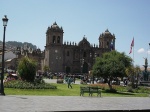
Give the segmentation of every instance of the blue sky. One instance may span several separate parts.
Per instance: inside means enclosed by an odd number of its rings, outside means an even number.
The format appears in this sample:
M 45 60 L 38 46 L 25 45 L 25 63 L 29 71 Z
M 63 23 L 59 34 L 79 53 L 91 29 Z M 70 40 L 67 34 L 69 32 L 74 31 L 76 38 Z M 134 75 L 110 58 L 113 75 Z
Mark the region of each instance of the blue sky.
M 104 32 L 107 28 L 112 34 L 115 34 L 116 38 L 116 50 L 120 52 L 126 52 L 124 53 L 134 59 L 134 65 L 142 66 L 144 63 L 144 57 L 148 57 L 149 66 L 150 64 L 150 52 L 148 54 L 150 39 L 150 0 L 0 0 L 0 17 L 3 18 L 6 14 L 9 20 L 8 25 L 6 31 L 6 41 L 30 42 L 35 45 L 43 51 L 46 43 L 46 34 L 47 27 L 51 26 L 56 20 L 58 25 L 63 27 L 64 33 L 64 41 L 74 42 L 78 43 L 82 39 L 84 35 L 86 36 L 88 41 L 92 44 L 98 44 L 98 39 L 100 34 Z M 129 54 L 131 42 L 134 36 L 134 51 L 130 54 Z M 0 24 L 1 28 L 0 27 L 1 41 L 3 38 L 3 24 L 1 20 Z

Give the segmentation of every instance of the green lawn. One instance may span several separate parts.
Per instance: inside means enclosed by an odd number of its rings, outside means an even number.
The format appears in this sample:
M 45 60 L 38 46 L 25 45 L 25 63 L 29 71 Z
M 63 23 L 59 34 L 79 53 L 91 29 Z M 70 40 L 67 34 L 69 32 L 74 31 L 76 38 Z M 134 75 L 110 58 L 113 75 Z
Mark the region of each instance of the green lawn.
M 76 84 L 72 84 L 73 88 L 72 89 L 67 87 L 67 84 L 50 84 L 53 85 L 57 86 L 57 89 L 20 89 L 8 88 L 4 88 L 5 94 L 8 95 L 39 95 L 43 96 L 41 95 L 46 96 L 80 96 L 80 86 L 82 85 Z M 143 93 L 141 92 L 137 93 L 123 92 L 123 91 L 115 93 L 106 93 L 103 89 L 102 91 L 102 97 L 147 97 L 150 95 L 147 93 L 143 92 Z M 87 94 L 84 95 L 87 96 L 88 96 L 88 92 Z M 96 94 L 93 94 L 93 96 L 96 96 Z M 124 88 L 126 87 L 121 87 Z

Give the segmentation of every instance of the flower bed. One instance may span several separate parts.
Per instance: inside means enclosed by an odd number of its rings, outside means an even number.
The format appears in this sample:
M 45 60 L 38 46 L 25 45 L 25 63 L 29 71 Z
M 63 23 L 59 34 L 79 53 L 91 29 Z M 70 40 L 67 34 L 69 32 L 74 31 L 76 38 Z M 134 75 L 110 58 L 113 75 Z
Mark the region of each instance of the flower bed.
M 20 80 L 10 80 L 12 81 L 8 81 L 4 83 L 4 87 L 6 88 L 10 88 L 25 89 L 57 89 L 57 87 L 50 84 L 44 83 L 38 83 L 28 82 Z

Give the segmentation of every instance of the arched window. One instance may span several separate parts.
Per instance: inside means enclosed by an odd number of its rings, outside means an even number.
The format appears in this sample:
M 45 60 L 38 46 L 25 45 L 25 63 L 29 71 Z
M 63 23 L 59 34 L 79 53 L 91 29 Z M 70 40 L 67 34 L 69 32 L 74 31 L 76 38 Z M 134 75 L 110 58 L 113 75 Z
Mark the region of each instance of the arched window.
M 86 57 L 86 52 L 84 52 L 83 55 L 83 57 Z
M 56 43 L 56 38 L 57 37 L 53 36 L 53 43 Z
M 60 36 L 58 36 L 57 39 L 57 43 L 60 43 Z

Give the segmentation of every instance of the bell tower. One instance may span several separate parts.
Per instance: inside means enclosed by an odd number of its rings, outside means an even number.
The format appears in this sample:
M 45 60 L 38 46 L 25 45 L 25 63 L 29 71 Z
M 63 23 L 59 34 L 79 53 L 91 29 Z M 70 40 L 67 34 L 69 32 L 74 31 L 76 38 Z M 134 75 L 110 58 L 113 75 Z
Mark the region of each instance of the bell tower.
M 114 33 L 113 35 L 108 31 L 110 30 L 106 29 L 105 32 L 104 31 L 101 35 L 100 33 L 99 40 L 99 48 L 111 49 L 110 50 L 110 51 L 113 50 L 115 50 L 115 38 L 116 40 Z
M 48 27 L 46 34 L 46 46 L 53 44 L 58 45 L 62 45 L 63 43 L 63 35 L 64 31 L 63 33 L 63 28 L 58 26 L 56 22 L 54 22 L 52 26 L 51 24 L 51 27 Z

